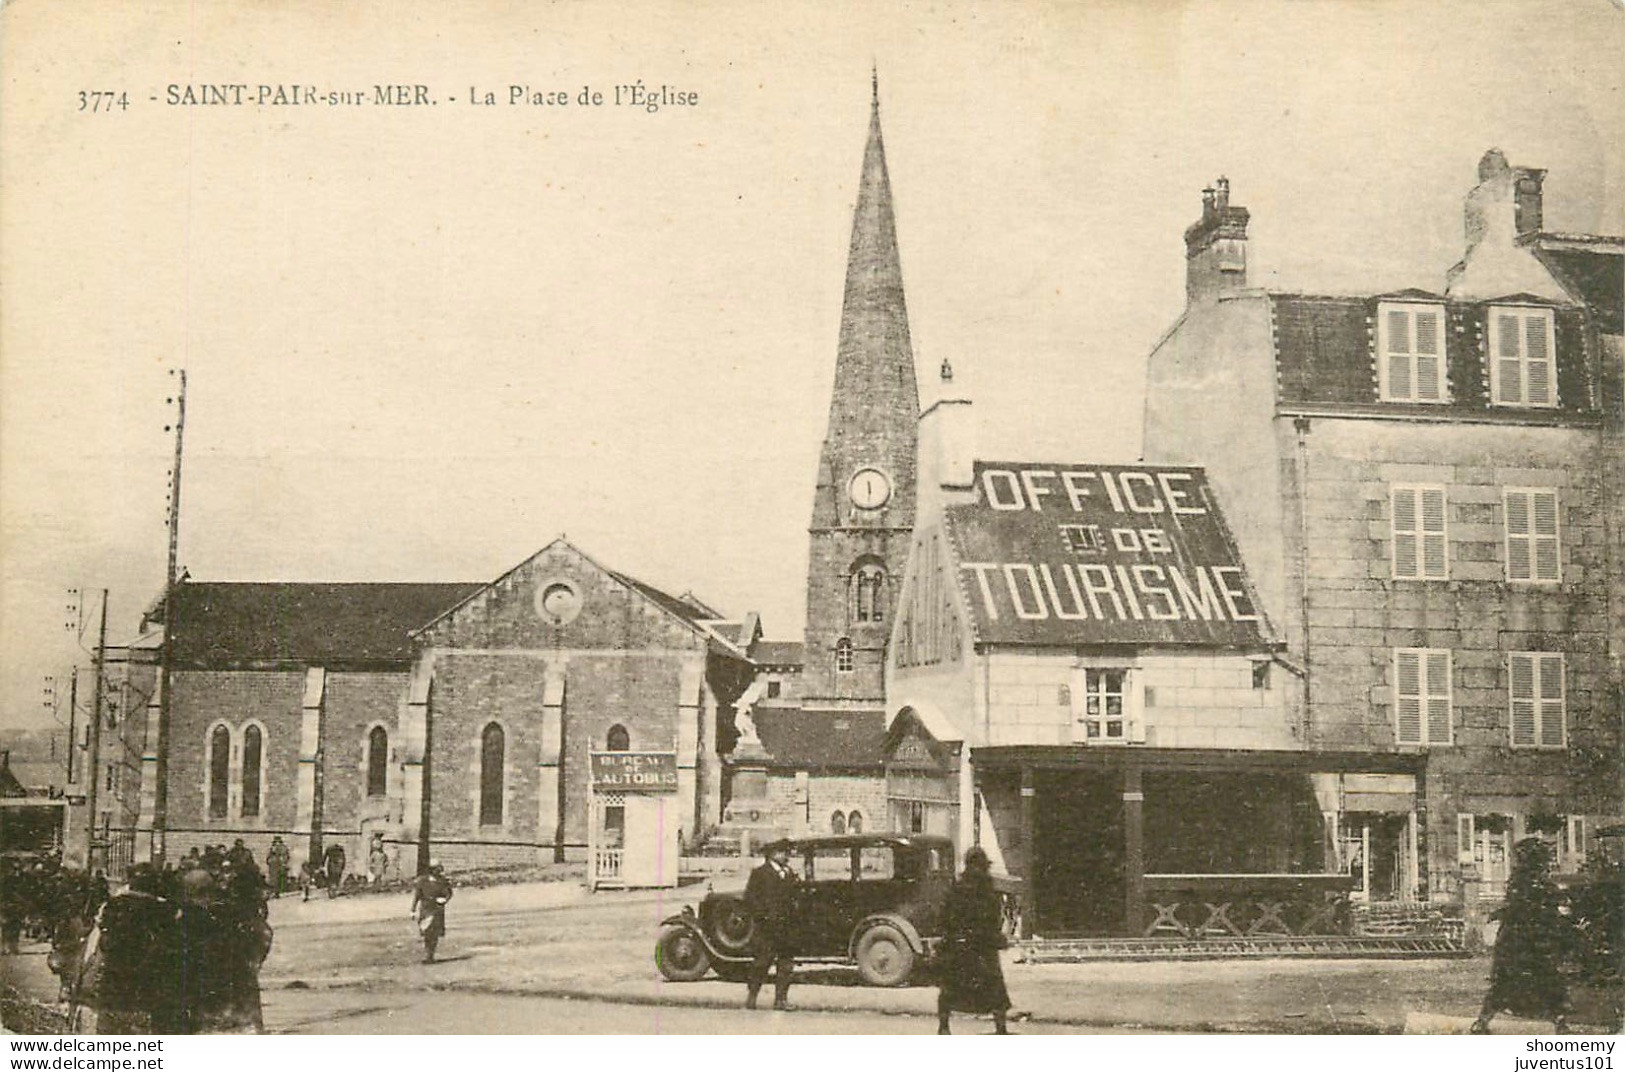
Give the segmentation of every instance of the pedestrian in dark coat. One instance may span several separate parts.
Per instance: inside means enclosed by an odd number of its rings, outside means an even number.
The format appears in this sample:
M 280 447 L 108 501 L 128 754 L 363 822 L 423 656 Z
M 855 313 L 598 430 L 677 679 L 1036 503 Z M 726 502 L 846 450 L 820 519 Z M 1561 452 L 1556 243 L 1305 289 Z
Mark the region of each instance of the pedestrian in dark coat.
M 322 862 L 326 880 L 327 894 L 330 899 L 337 895 L 342 885 L 346 867 L 346 854 L 341 846 L 335 843 L 329 845 L 324 853 Z
M 278 897 L 286 890 L 291 853 L 281 837 L 275 835 L 267 854 L 267 863 L 272 897 Z
M 178 906 L 160 895 L 159 876 L 150 865 L 140 864 L 131 869 L 128 888 L 108 901 L 99 912 L 96 929 L 79 959 L 70 996 L 75 1005 L 93 1003 L 97 1012 L 97 1031 L 103 1034 L 152 1033 L 184 1033 L 181 954 L 185 943 Z
M 761 987 L 765 984 L 770 966 L 775 972 L 774 1010 L 785 1010 L 794 967 L 797 879 L 789 865 L 789 850 L 783 843 L 770 843 L 764 850 L 766 861 L 751 872 L 744 895 L 744 904 L 753 917 L 753 961 L 747 980 L 746 1008 L 754 1010 Z
M 1471 1030 L 1477 1034 L 1487 1033 L 1493 1015 L 1504 1010 L 1516 1016 L 1552 1020 L 1559 1034 L 1565 1030 L 1568 1007 L 1567 984 L 1561 972 L 1561 962 L 1573 945 L 1573 929 L 1560 912 L 1556 887 L 1550 880 L 1551 850 L 1540 838 L 1527 838 L 1516 843 L 1505 903 L 1490 918 L 1500 920 L 1492 961 L 1490 988 Z
M 439 863 L 431 863 L 427 870 L 419 875 L 414 884 L 413 898 L 409 911 L 415 916 L 425 951 L 424 963 L 434 963 L 437 944 L 446 931 L 446 906 L 454 892 Z
M 991 879 L 989 858 L 980 847 L 972 847 L 966 851 L 964 871 L 949 897 L 945 925 L 945 934 L 939 962 L 941 985 L 938 1002 L 939 1034 L 950 1034 L 950 1012 L 992 1013 L 997 1034 L 1007 1034 L 1006 1017 L 1011 1004 L 1003 977 L 999 953 L 1007 945 L 1003 930 L 1003 912 Z

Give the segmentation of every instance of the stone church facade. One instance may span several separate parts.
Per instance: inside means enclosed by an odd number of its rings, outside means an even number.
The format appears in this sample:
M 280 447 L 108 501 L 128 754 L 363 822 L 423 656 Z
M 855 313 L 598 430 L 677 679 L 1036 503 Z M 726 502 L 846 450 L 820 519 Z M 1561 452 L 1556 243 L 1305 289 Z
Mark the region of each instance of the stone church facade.
M 611 751 L 674 756 L 676 826 L 685 848 L 731 825 L 752 827 L 754 836 L 884 827 L 885 648 L 914 523 L 918 397 L 890 187 L 875 93 L 857 190 L 828 424 L 812 496 L 805 632 L 799 641 L 766 641 L 755 613 L 731 620 L 691 596 L 675 596 L 601 565 L 561 538 L 492 582 L 349 584 L 182 582 L 176 589 L 168 704 L 161 697 L 162 606 L 154 606 L 121 663 L 131 691 L 151 698 L 119 731 L 140 769 L 118 785 L 137 859 L 242 839 L 262 859 L 274 836 L 288 844 L 296 864 L 338 843 L 359 873 L 376 834 L 383 836 L 395 873 L 408 874 L 432 857 L 456 869 L 584 859 L 623 834 L 616 794 L 595 792 L 593 756 Z M 750 782 L 762 798 L 734 801 L 736 715 L 742 706 L 761 733 Z

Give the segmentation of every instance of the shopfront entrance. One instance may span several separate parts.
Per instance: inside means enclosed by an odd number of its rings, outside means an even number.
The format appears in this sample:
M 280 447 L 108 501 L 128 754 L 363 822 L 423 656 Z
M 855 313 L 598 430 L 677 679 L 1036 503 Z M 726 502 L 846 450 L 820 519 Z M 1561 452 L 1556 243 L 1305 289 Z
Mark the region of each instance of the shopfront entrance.
M 1124 835 L 1121 776 L 1111 772 L 1040 775 L 1037 779 L 1037 835 L 1041 849 L 1037 856 L 1035 882 L 1039 912 L 1037 926 L 1046 935 L 1100 936 L 1120 933 L 1124 923 Z
M 621 752 L 591 753 L 590 757 L 592 777 L 592 820 L 589 826 L 589 887 L 594 888 L 676 887 L 680 859 L 679 830 L 681 826 L 675 753 Z

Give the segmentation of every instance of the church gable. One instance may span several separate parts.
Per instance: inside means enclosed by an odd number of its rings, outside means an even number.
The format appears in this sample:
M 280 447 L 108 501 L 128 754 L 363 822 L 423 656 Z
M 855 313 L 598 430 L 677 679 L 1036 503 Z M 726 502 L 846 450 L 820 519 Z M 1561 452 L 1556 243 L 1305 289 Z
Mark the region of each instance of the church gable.
M 474 594 L 420 631 L 419 639 L 430 647 L 470 649 L 576 649 L 619 650 L 652 648 L 704 650 L 706 643 L 705 633 L 682 611 L 686 604 L 629 577 L 604 568 L 561 538 Z

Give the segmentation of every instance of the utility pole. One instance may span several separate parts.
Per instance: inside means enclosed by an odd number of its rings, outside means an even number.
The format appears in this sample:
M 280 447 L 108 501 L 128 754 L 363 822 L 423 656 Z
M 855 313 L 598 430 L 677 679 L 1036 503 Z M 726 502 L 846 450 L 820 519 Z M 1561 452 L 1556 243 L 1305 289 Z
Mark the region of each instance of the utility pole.
M 77 683 L 80 669 L 76 665 L 71 669 L 68 731 L 67 764 L 67 784 L 71 786 L 74 782 L 74 754 L 77 748 L 76 725 L 77 699 Z
M 88 814 L 87 825 L 87 869 L 94 870 L 98 793 L 101 778 L 100 763 L 100 740 L 103 717 L 104 672 L 107 624 L 108 589 L 102 588 L 101 594 L 100 620 L 94 662 L 94 694 L 90 715 L 88 749 L 85 772 L 87 777 L 86 805 Z
M 175 447 L 170 479 L 168 521 L 168 544 L 163 611 L 163 637 L 160 653 L 159 714 L 157 731 L 152 842 L 152 856 L 154 864 L 162 864 L 166 850 L 167 810 L 167 781 L 173 664 L 174 632 L 177 614 L 178 578 L 178 548 L 186 393 L 186 371 L 173 369 L 171 375 L 178 375 L 178 389 L 174 399 L 177 406 L 176 419 L 172 427 L 175 435 Z

